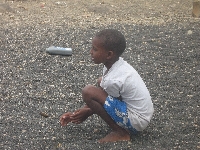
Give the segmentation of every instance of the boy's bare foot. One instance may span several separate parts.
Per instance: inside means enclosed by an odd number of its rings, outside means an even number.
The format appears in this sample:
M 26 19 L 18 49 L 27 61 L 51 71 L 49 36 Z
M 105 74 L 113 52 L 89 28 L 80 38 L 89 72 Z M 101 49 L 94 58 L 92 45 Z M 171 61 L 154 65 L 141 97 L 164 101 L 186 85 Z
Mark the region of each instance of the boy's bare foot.
M 70 118 L 72 114 L 73 116 L 73 113 L 69 112 L 66 113 L 64 113 L 60 118 L 60 122 L 62 126 L 66 126 L 66 125 L 73 120 Z
M 125 141 L 130 141 L 130 134 L 126 131 L 122 132 L 114 131 L 112 132 L 103 138 L 98 141 L 100 143 L 110 142 Z

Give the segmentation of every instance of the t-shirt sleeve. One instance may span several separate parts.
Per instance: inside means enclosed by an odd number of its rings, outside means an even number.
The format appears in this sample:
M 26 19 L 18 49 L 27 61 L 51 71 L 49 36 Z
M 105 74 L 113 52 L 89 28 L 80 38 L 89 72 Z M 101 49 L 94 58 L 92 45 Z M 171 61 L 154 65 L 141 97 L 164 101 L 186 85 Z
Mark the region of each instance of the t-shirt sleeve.
M 122 82 L 121 82 L 117 80 L 113 80 L 112 79 L 108 80 L 102 81 L 101 86 L 108 94 L 109 95 L 110 95 L 114 97 L 119 97 L 120 96 L 120 92 L 122 88 Z

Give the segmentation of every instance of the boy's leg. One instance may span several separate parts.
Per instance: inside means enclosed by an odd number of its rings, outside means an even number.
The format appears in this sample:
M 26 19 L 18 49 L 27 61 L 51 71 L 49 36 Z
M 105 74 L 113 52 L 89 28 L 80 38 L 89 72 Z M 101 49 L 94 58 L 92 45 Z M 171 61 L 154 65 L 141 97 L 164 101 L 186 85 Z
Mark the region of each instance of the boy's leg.
M 128 132 L 124 129 L 116 124 L 112 118 L 110 117 L 106 111 L 103 106 L 104 106 L 105 101 L 108 95 L 106 92 L 101 89 L 91 85 L 89 85 L 85 87 L 82 92 L 82 96 L 84 101 L 87 105 L 93 112 L 94 113 L 98 115 L 110 126 L 113 131 L 105 137 L 99 140 L 99 142 L 112 142 L 117 141 L 130 140 L 130 136 Z

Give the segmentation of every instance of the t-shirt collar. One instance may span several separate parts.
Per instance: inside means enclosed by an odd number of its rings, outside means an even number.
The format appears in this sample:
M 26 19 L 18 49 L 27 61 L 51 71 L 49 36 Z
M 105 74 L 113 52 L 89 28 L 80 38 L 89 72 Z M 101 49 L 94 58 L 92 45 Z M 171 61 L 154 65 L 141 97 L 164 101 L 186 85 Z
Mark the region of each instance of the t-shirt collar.
M 111 71 L 116 69 L 114 68 L 118 68 L 123 62 L 123 58 L 121 57 L 119 57 L 119 58 L 111 67 L 107 72 L 107 68 L 104 66 L 106 69 L 104 70 L 106 70 L 104 74 L 105 75 Z

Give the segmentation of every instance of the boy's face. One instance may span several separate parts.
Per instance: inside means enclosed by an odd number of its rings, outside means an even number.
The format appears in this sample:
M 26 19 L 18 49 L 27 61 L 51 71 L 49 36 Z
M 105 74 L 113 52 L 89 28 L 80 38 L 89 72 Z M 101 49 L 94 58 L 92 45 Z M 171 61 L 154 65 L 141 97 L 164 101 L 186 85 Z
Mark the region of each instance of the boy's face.
M 91 56 L 93 61 L 94 61 L 95 64 L 99 64 L 101 63 L 105 64 L 107 61 L 108 53 L 109 52 L 105 50 L 102 45 L 102 41 L 97 37 L 94 37 L 92 41 L 92 47 L 90 51 Z

